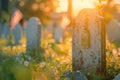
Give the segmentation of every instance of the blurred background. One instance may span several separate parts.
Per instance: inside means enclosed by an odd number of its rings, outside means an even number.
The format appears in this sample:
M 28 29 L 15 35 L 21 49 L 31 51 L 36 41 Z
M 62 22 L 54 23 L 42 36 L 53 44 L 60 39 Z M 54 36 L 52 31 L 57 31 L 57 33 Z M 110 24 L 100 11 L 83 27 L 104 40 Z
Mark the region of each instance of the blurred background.
M 61 76 L 62 78 L 65 71 L 66 72 L 73 69 L 72 68 L 72 26 L 75 26 L 74 21 L 76 18 L 79 12 L 84 8 L 94 8 L 98 10 L 100 14 L 100 16 L 104 17 L 104 21 L 106 30 L 106 58 L 107 64 L 106 62 L 107 75 L 106 80 L 110 80 L 114 78 L 119 72 L 120 74 L 120 47 L 120 0 L 0 0 L 0 80 L 54 80 L 60 80 Z M 26 30 L 28 22 L 31 17 L 36 17 L 40 20 L 41 26 L 41 31 L 42 35 L 40 43 L 41 47 L 41 50 L 37 52 L 26 52 Z M 95 75 L 91 75 L 90 79 L 92 80 L 96 80 L 96 77 L 100 79 L 97 80 L 102 80 L 100 76 Z M 26 76 L 22 78 L 21 76 Z M 23 73 L 23 72 L 27 74 L 23 74 Z

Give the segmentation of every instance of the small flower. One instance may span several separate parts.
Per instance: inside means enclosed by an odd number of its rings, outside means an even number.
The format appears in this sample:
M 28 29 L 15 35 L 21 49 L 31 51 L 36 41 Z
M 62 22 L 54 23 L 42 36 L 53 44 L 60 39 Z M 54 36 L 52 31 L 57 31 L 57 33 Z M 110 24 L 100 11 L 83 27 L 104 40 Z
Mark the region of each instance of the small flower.
M 57 55 L 53 53 L 51 56 L 53 58 Z
M 49 51 L 47 50 L 45 50 L 45 55 L 44 53 L 45 57 L 49 57 L 50 55 L 49 56 Z
M 28 61 L 24 61 L 24 64 L 27 68 L 29 64 L 29 62 Z
M 120 52 L 118 52 L 118 57 L 120 57 Z
M 115 57 L 117 54 L 117 49 L 113 49 L 112 52 L 112 53 Z
M 40 65 L 41 68 L 45 67 L 46 63 L 47 62 L 41 62 Z
M 90 75 L 89 71 L 87 74 L 88 75 Z
M 118 48 L 118 52 L 120 52 L 120 48 Z

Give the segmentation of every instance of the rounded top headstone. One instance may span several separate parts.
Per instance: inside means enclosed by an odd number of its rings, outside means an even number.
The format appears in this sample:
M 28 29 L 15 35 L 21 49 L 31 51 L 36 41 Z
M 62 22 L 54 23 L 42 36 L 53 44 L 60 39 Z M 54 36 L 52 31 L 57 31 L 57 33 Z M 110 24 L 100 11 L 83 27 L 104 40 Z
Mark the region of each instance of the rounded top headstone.
M 35 17 L 31 17 L 28 22 L 33 24 L 37 24 L 41 25 L 41 23 L 39 19 L 40 18 Z
M 120 80 L 120 75 L 119 73 L 116 77 L 115 75 L 115 78 L 112 80 Z
M 86 19 L 86 16 L 90 22 L 91 21 L 95 22 L 96 19 L 102 19 L 103 17 L 99 14 L 98 10 L 97 10 L 93 8 L 94 9 L 90 8 L 85 8 L 81 10 L 77 16 L 75 20 L 76 25 L 77 24 L 79 24 L 83 25 Z
M 83 16 L 84 13 L 85 17 L 87 15 L 93 15 L 94 13 L 94 17 L 95 16 L 99 15 L 99 13 L 96 9 L 92 8 L 86 8 L 82 9 L 79 13 L 78 16 L 82 16 L 81 15 Z

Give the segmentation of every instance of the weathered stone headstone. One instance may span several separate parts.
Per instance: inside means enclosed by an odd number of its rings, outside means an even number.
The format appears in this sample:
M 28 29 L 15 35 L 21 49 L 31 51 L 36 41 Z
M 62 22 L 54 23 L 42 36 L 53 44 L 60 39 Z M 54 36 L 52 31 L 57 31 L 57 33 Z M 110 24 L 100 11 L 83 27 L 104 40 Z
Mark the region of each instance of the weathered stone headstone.
M 65 74 L 65 78 L 68 80 L 88 80 L 86 76 L 81 72 L 77 71 L 79 72 L 69 72 Z
M 38 18 L 37 17 L 33 17 L 29 19 L 28 24 L 26 28 L 26 32 L 27 42 L 26 46 L 27 44 L 27 50 L 35 50 L 40 48 L 40 44 L 41 30 L 41 24 Z
M 2 24 L 0 22 L 0 39 L 2 36 Z
M 115 78 L 112 80 L 120 80 L 120 75 L 119 73 L 116 77 L 115 75 Z
M 5 40 L 6 38 L 7 40 L 10 34 L 10 28 L 8 23 L 4 23 L 3 28 L 3 32 Z
M 22 38 L 22 26 L 19 24 L 17 24 L 13 32 L 14 34 L 14 40 L 15 44 L 20 44 L 20 42 Z
M 56 42 L 60 42 L 63 41 L 64 37 L 64 29 L 61 27 L 60 22 L 54 22 L 53 25 L 53 35 Z
M 94 72 L 103 72 L 104 74 L 105 64 L 105 31 L 104 27 L 105 28 L 102 24 L 102 18 L 97 10 L 93 9 L 90 9 L 89 8 L 81 10 L 77 17 L 75 21 L 76 25 L 76 26 L 73 27 L 73 42 L 72 47 L 73 51 L 72 49 L 73 65 L 73 70 L 76 71 L 83 70 L 87 73 L 86 74 L 96 71 Z
M 119 37 L 120 33 L 120 22 L 119 22 L 115 19 L 112 20 L 107 24 L 106 29 L 108 37 L 108 38 L 111 42 L 116 41 L 120 41 L 120 35 Z

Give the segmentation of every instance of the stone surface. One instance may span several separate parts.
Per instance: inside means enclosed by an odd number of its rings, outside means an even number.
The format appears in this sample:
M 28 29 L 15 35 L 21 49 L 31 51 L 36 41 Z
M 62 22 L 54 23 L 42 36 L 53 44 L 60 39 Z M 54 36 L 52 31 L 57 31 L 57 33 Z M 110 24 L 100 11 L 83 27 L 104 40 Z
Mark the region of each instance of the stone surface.
M 0 39 L 2 36 L 2 24 L 0 22 Z
M 106 29 L 108 37 L 108 38 L 111 42 L 116 41 L 120 41 L 120 35 L 119 37 L 120 33 L 120 22 L 119 22 L 115 19 L 112 20 L 107 24 Z
M 14 40 L 15 44 L 20 44 L 20 42 L 22 38 L 22 26 L 19 24 L 17 24 L 13 31 L 14 36 Z
M 102 18 L 99 14 L 97 10 L 93 9 L 85 9 L 81 10 L 81 11 L 77 17 L 75 21 L 76 25 L 73 29 L 73 42 L 72 46 L 73 68 L 74 71 L 80 70 L 84 70 L 86 73 L 87 74 L 93 72 L 104 72 L 105 66 L 105 36 L 104 25 L 103 27 L 102 22 L 101 18 Z M 85 26 L 87 25 L 87 31 L 83 31 L 86 30 Z M 88 32 L 88 34 L 85 33 L 85 34 L 82 32 Z M 88 26 L 86 23 L 86 19 L 88 24 Z M 87 39 L 89 40 L 86 40 Z
M 81 72 L 69 72 L 65 74 L 67 75 L 66 76 L 65 79 L 70 80 L 88 80 L 86 76 Z
M 116 77 L 115 75 L 115 78 L 112 80 L 120 80 L 120 75 L 119 73 Z
M 6 38 L 7 40 L 10 34 L 10 28 L 8 23 L 5 23 L 3 26 L 3 31 L 5 40 Z
M 27 50 L 31 50 L 38 49 L 40 48 L 40 44 L 41 30 L 41 24 L 38 18 L 37 17 L 33 17 L 29 19 L 28 24 L 26 28 L 26 32 L 27 42 L 26 46 L 27 44 Z
M 64 29 L 61 27 L 60 22 L 55 22 L 54 20 L 53 25 L 53 36 L 56 42 L 62 42 L 64 38 Z

